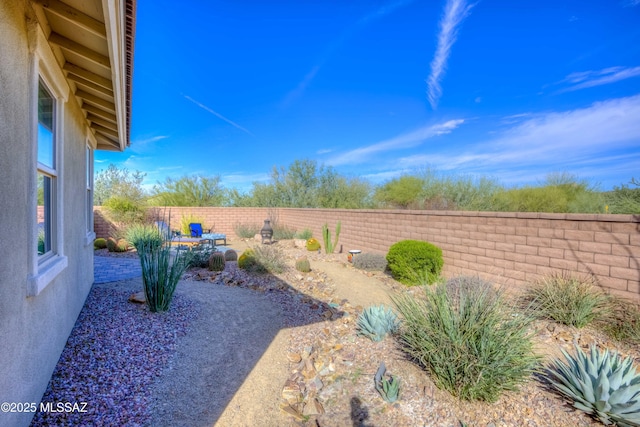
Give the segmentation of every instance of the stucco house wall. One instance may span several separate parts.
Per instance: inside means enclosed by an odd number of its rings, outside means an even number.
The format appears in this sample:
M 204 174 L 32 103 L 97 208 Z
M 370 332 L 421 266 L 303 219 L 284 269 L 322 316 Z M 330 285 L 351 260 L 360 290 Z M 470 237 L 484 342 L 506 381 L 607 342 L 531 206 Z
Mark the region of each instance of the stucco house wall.
M 92 200 L 87 188 L 87 176 L 91 176 L 92 161 L 87 163 L 87 147 L 96 147 L 96 142 L 78 100 L 73 94 L 61 68 L 50 66 L 57 63 L 39 23 L 32 2 L 27 0 L 2 0 L 0 6 L 0 145 L 0 402 L 39 404 L 57 362 L 93 282 L 93 232 L 88 205 Z M 38 82 L 43 73 L 61 95 L 56 106 L 58 138 L 56 198 L 57 214 L 52 222 L 57 241 L 53 243 L 53 255 L 44 261 L 38 254 L 38 212 L 37 179 L 38 175 L 37 126 Z M 31 411 L 6 412 L 0 412 L 0 426 L 27 426 L 34 415 Z

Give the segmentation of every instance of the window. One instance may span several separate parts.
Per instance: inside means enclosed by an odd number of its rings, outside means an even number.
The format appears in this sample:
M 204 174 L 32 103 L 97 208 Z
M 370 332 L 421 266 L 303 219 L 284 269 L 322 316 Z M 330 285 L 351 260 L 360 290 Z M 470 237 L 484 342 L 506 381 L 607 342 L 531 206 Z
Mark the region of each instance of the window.
M 54 244 L 54 225 L 56 217 L 56 179 L 57 175 L 55 158 L 56 154 L 55 115 L 55 100 L 41 79 L 38 88 L 38 106 L 37 110 L 38 118 L 37 147 L 37 183 L 38 205 L 38 241 L 37 245 L 38 255 L 42 260 L 52 255 Z
M 92 148 L 87 141 L 86 152 L 86 192 L 85 194 L 86 198 L 85 202 L 86 230 L 85 246 L 92 245 L 95 238 L 94 225 L 93 218 L 94 220 L 93 211 L 93 174 L 94 154 Z
M 29 271 L 27 296 L 37 296 L 67 268 L 69 262 L 64 254 L 63 213 L 64 207 L 62 197 L 64 193 L 63 183 L 64 159 L 63 155 L 65 106 L 69 96 L 69 86 L 40 26 L 35 26 L 36 31 L 28 33 L 34 38 L 30 41 L 34 47 L 32 54 L 32 67 L 30 71 L 31 89 L 31 159 L 32 201 L 27 208 L 33 227 L 28 235 L 30 248 L 27 258 Z

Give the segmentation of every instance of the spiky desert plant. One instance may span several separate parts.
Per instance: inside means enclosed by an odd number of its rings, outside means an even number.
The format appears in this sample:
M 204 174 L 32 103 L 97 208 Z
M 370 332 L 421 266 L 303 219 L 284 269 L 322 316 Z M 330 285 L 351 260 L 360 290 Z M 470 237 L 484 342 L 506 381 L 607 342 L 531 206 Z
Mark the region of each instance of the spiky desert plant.
M 301 257 L 296 260 L 295 265 L 296 270 L 300 271 L 301 272 L 311 272 L 310 263 L 307 257 Z
M 221 252 L 213 252 L 210 256 L 208 262 L 208 269 L 211 271 L 223 271 L 225 268 L 225 255 Z
M 341 229 L 341 223 L 339 220 L 336 225 L 336 234 L 335 239 L 332 243 L 331 238 L 331 233 L 326 223 L 322 226 L 322 230 L 323 238 L 325 246 L 325 253 L 329 254 L 334 252 L 338 242 L 339 236 Z
M 116 250 L 117 245 L 117 241 L 116 239 L 112 237 L 108 237 L 106 241 L 106 245 L 109 252 L 115 252 Z
M 236 261 L 238 260 L 238 256 L 236 251 L 232 249 L 229 249 L 224 252 L 225 261 Z
M 510 306 L 500 292 L 492 288 L 491 284 L 477 280 L 477 286 L 453 286 L 442 283 L 423 288 L 424 296 L 402 294 L 391 297 L 403 320 L 399 336 L 405 351 L 429 373 L 438 387 L 444 389 L 465 400 L 496 401 L 504 390 L 514 390 L 534 372 L 539 360 L 533 351 L 533 333 L 530 327 L 533 318 Z
M 622 358 L 617 352 L 611 352 L 607 349 L 601 352 L 595 345 L 591 345 L 589 356 L 576 344 L 576 357 L 571 356 L 562 348 L 562 352 L 567 362 L 557 359 L 551 365 L 544 375 L 554 389 L 572 402 L 574 407 L 588 413 L 606 425 L 614 424 L 625 427 L 640 426 L 640 378 L 637 374 L 631 357 Z
M 133 224 L 128 227 L 125 233 L 125 238 L 134 248 L 138 249 L 139 246 L 144 243 L 148 243 L 160 247 L 163 243 L 164 240 L 157 226 L 146 224 Z
M 581 328 L 599 318 L 606 316 L 610 308 L 609 297 L 598 288 L 593 276 L 578 277 L 568 272 L 564 271 L 543 277 L 527 290 L 525 297 L 530 304 L 537 316 L 550 319 L 560 323 Z
M 118 240 L 114 249 L 114 252 L 124 252 L 128 251 L 129 247 L 129 242 L 125 239 L 122 238 Z
M 363 310 L 363 311 L 359 316 L 357 321 L 358 335 L 367 337 L 376 342 L 380 341 L 385 337 L 387 333 L 393 333 L 398 329 L 399 323 L 397 316 L 391 308 L 386 307 L 382 304 L 378 306 L 371 306 Z
M 189 254 L 178 249 L 176 255 L 172 255 L 170 246 L 166 244 L 159 247 L 155 246 L 151 243 L 147 242 L 138 248 L 138 253 L 141 262 L 143 283 L 146 301 L 151 312 L 160 312 L 168 310 L 171 302 L 178 282 L 189 265 L 190 261 Z
M 393 403 L 398 400 L 400 383 L 399 378 L 390 375 L 386 376 L 386 365 L 382 361 L 374 377 L 375 388 L 386 402 Z

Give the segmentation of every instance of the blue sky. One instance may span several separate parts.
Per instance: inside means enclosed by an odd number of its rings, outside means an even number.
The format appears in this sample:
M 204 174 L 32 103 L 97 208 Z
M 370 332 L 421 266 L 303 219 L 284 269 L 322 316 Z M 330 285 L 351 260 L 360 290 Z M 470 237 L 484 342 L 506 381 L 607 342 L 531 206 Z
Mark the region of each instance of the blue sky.
M 375 184 L 428 168 L 446 174 L 493 178 L 510 187 L 541 183 L 549 172 L 568 172 L 605 190 L 640 177 L 640 0 L 479 0 L 388 0 L 296 1 L 138 0 L 131 139 L 131 147 L 123 153 L 96 152 L 96 172 L 112 164 L 146 173 L 145 186 L 190 174 L 219 175 L 223 186 L 248 191 L 254 182 L 265 182 L 274 166 L 287 166 L 296 159 L 312 159 L 346 176 L 364 177 Z

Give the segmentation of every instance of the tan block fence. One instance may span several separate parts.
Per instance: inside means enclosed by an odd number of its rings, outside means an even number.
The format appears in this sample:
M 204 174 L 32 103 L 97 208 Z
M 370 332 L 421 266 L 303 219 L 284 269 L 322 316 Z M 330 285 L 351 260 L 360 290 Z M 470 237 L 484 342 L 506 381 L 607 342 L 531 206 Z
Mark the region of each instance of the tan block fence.
M 445 276 L 470 273 L 514 289 L 522 289 L 542 275 L 565 270 L 582 274 L 594 274 L 602 287 L 615 294 L 640 301 L 640 215 L 563 214 L 402 210 L 363 210 L 276 208 L 199 208 L 171 207 L 171 224 L 179 224 L 182 214 L 194 214 L 203 218 L 205 228 L 213 228 L 215 232 L 225 233 L 231 242 L 236 238 L 234 227 L 237 223 L 262 225 L 266 218 L 299 231 L 309 228 L 322 244 L 322 225 L 327 223 L 334 238 L 336 222 L 341 221 L 342 228 L 337 250 L 346 253 L 353 248 L 385 255 L 392 243 L 407 239 L 423 240 L 435 244 L 443 250 Z M 108 237 L 111 225 L 107 222 L 100 206 L 95 208 L 95 229 L 97 236 Z M 169 213 L 169 208 L 154 211 Z

